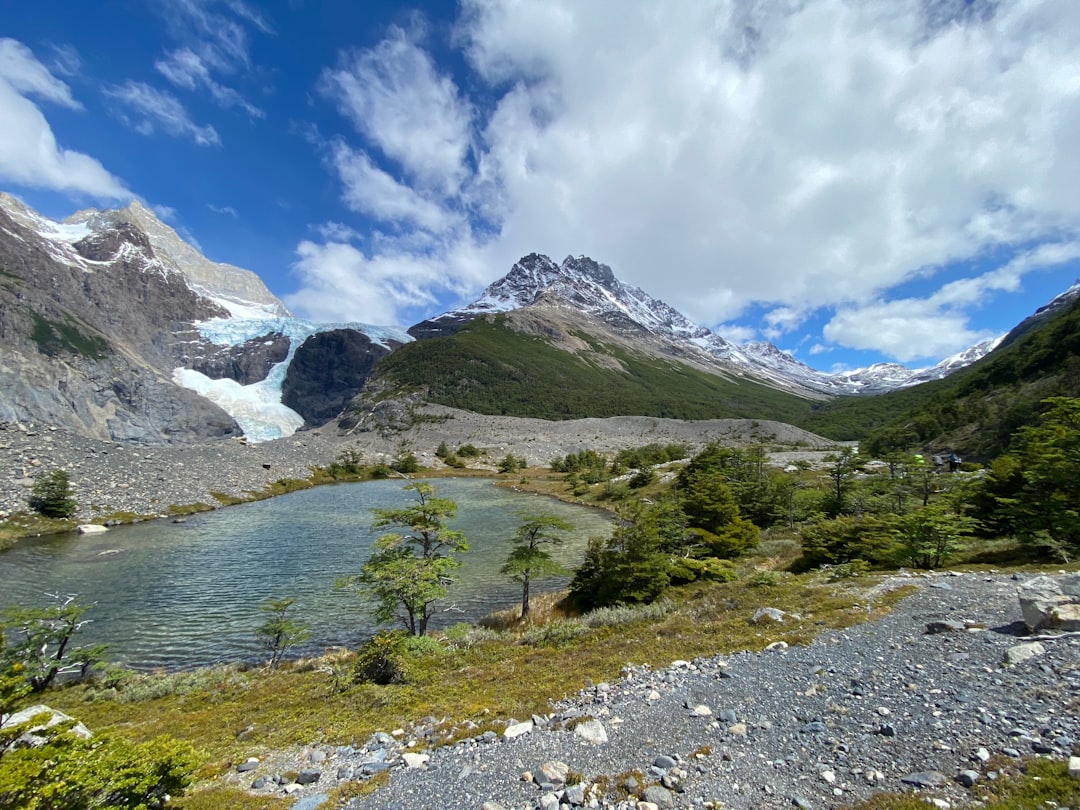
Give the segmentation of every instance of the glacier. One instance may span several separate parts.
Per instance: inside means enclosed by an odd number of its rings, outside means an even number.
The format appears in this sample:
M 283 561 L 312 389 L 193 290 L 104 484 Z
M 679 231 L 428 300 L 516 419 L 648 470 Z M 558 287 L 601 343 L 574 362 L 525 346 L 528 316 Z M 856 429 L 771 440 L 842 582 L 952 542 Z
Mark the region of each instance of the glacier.
M 174 369 L 172 379 L 174 383 L 194 391 L 217 404 L 236 421 L 248 441 L 258 443 L 290 436 L 303 426 L 305 419 L 282 403 L 282 389 L 287 371 L 298 347 L 313 334 L 340 329 L 352 329 L 363 333 L 371 340 L 390 350 L 390 342 L 409 343 L 415 339 L 399 327 L 376 326 L 354 322 L 333 324 L 316 323 L 292 317 L 262 316 L 208 319 L 194 324 L 202 337 L 218 346 L 234 346 L 262 336 L 280 332 L 289 338 L 290 346 L 286 358 L 272 367 L 264 380 L 244 386 L 229 378 L 214 380 L 199 372 L 181 367 Z M 259 310 L 257 305 L 243 309 L 245 313 L 255 315 Z

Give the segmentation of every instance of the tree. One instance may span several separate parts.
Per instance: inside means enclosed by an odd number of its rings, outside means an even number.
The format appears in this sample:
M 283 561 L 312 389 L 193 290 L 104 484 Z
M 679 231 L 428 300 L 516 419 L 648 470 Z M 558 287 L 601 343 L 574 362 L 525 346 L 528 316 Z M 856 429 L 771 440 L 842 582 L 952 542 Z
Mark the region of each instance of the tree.
M 90 607 L 76 603 L 74 596 L 55 596 L 55 604 L 44 608 L 10 608 L 5 612 L 0 629 L 0 635 L 7 637 L 9 643 L 1 649 L 0 663 L 17 668 L 22 674 L 31 690 L 36 693 L 49 688 L 60 675 L 78 674 L 84 678 L 93 666 L 101 661 L 105 646 L 80 647 L 72 645 L 74 635 L 90 620 L 82 618 Z
M 827 472 L 830 482 L 830 493 L 824 505 L 825 511 L 830 518 L 843 514 L 847 511 L 847 497 L 853 486 L 855 476 L 862 466 L 862 461 L 856 452 L 850 447 L 844 447 L 839 452 L 826 455 L 823 460 L 828 463 Z
M 372 510 L 376 516 L 373 529 L 399 527 L 406 532 L 392 532 L 381 536 L 375 541 L 373 554 L 364 565 L 359 576 L 344 583 L 364 586 L 375 598 L 374 617 L 380 622 L 400 621 L 411 635 L 421 636 L 426 633 L 434 603 L 446 596 L 447 586 L 455 580 L 454 571 L 460 564 L 452 555 L 468 551 L 469 545 L 464 535 L 447 527 L 445 522 L 456 515 L 457 505 L 453 500 L 436 497 L 436 488 L 425 482 L 417 482 L 403 488 L 416 493 L 416 503 L 401 508 Z
M 47 517 L 56 518 L 70 518 L 77 512 L 78 506 L 73 496 L 68 473 L 63 470 L 54 470 L 38 478 L 34 483 L 29 500 L 29 504 L 32 509 Z
M 272 656 L 266 665 L 270 669 L 276 669 L 285 653 L 289 648 L 309 639 L 311 634 L 307 626 L 289 615 L 290 610 L 295 603 L 295 599 L 289 598 L 267 600 L 259 609 L 268 615 L 266 621 L 255 630 L 256 634 Z
M 573 526 L 568 522 L 551 514 L 531 514 L 522 516 L 522 522 L 512 540 L 514 547 L 501 571 L 522 584 L 521 618 L 527 620 L 530 609 L 530 585 L 533 580 L 547 576 L 555 576 L 566 573 L 566 569 L 552 557 L 550 551 L 542 547 L 560 545 L 565 541 L 564 533 L 572 530 Z
M 936 504 L 932 504 L 897 518 L 895 532 L 900 544 L 900 552 L 909 563 L 924 569 L 936 568 L 945 564 L 949 558 L 962 548 L 963 539 L 971 535 L 975 520 L 965 515 L 958 514 Z
M 1044 414 L 1040 425 L 1022 428 L 1014 435 L 1013 444 L 1015 449 L 994 463 L 987 485 L 988 491 L 994 494 L 997 512 L 1002 513 L 997 522 L 1010 525 L 1024 542 L 1048 547 L 1066 559 L 1080 547 L 1080 416 L 1080 398 L 1055 397 L 1043 401 L 1049 408 Z
M 740 509 L 734 493 L 719 470 L 705 465 L 686 467 L 679 476 L 679 493 L 681 506 L 689 526 L 713 556 L 724 558 L 736 557 L 750 550 L 757 542 L 759 533 L 756 527 L 740 515 Z
M 619 604 L 652 602 L 666 589 L 670 581 L 670 558 L 664 547 L 683 542 L 671 536 L 674 531 L 683 532 L 682 526 L 672 519 L 671 510 L 659 505 L 638 507 L 629 519 L 615 529 L 609 539 L 591 538 L 582 564 L 576 571 L 570 586 L 571 599 L 579 606 L 585 609 Z

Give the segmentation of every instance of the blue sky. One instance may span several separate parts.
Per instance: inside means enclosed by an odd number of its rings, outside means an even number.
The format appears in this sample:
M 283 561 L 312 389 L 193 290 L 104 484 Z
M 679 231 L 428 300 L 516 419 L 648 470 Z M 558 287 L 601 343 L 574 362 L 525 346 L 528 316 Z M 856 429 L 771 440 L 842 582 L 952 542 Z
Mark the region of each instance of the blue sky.
M 815 0 L 763 2 L 728 0 L 461 0 L 460 4 L 213 0 L 5 3 L 0 37 L 0 186 L 55 219 L 84 207 L 118 207 L 137 196 L 211 258 L 255 270 L 297 315 L 319 320 L 407 325 L 473 299 L 526 253 L 585 254 L 610 265 L 618 276 L 733 340 L 767 339 L 824 371 L 890 360 L 923 366 L 1007 329 L 1075 281 L 1080 270 L 1080 5 L 1070 0 Z

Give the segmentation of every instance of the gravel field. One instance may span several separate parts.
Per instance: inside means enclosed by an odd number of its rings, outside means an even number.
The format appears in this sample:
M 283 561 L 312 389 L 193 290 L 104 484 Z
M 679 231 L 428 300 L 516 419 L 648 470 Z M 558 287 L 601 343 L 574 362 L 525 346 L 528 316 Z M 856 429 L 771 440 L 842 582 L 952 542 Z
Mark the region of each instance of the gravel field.
M 391 460 L 403 451 L 415 452 L 422 466 L 440 467 L 434 451 L 443 440 L 452 448 L 471 442 L 487 454 L 480 460 L 492 469 L 507 453 L 526 458 L 530 465 L 545 465 L 554 457 L 588 448 L 604 452 L 651 443 L 683 442 L 697 448 L 714 439 L 741 445 L 761 440 L 778 446 L 797 447 L 796 454 L 818 454 L 833 444 L 799 429 L 778 423 L 743 420 L 718 420 L 691 422 L 635 417 L 575 420 L 562 422 L 489 416 L 429 406 L 421 419 L 404 431 L 357 430 L 346 434 L 333 426 L 300 432 L 291 437 L 254 445 L 233 439 L 202 445 L 151 446 L 118 444 L 89 439 L 56 428 L 20 423 L 0 423 L 0 516 L 25 510 L 34 477 L 55 468 L 68 471 L 83 520 L 124 511 L 148 516 L 165 513 L 170 505 L 216 504 L 215 492 L 237 497 L 262 490 L 281 478 L 308 478 L 312 467 L 330 465 L 345 447 L 360 449 L 366 462 Z
M 628 666 L 621 681 L 590 687 L 542 718 L 521 718 L 502 737 L 490 734 L 421 754 L 400 754 L 402 744 L 423 739 L 423 724 L 402 737 L 382 733 L 362 747 L 311 746 L 256 765 L 239 779 L 263 779 L 262 792 L 281 792 L 271 777 L 283 765 L 319 778 L 297 792 L 299 810 L 317 806 L 321 793 L 341 780 L 390 769 L 390 785 L 348 805 L 355 810 L 409 810 L 427 808 L 486 810 L 589 806 L 632 807 L 628 802 L 598 800 L 588 786 L 637 770 L 647 800 L 659 808 L 833 808 L 880 791 L 919 791 L 939 807 L 963 807 L 972 801 L 967 785 L 996 777 L 994 758 L 1040 754 L 1064 759 L 1080 739 L 1080 638 L 1042 640 L 1043 653 L 1013 666 L 1002 666 L 1007 651 L 1026 642 L 1014 578 L 1003 575 L 894 576 L 883 586 L 918 585 L 887 617 L 843 631 L 826 631 L 811 645 L 682 662 L 655 662 L 664 667 Z M 585 777 L 579 786 L 559 784 L 569 771 Z M 927 632 L 932 622 L 943 622 L 942 632 Z M 860 598 L 869 608 L 874 598 L 867 594 Z

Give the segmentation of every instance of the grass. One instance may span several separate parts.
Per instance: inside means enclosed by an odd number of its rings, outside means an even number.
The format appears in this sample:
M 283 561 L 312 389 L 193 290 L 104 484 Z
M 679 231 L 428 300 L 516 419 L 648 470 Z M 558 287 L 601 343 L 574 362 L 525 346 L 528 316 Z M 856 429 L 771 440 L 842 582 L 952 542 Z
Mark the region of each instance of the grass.
M 827 627 L 843 627 L 875 617 L 901 596 L 895 593 L 880 598 L 872 609 L 853 590 L 826 584 L 819 574 L 788 578 L 769 592 L 770 605 L 803 615 L 803 620 L 764 630 L 749 623 L 761 595 L 739 583 L 699 584 L 673 590 L 669 607 L 624 612 L 594 624 L 584 617 L 572 633 L 559 633 L 559 623 L 573 622 L 552 602 L 538 604 L 530 625 L 499 633 L 483 632 L 474 641 L 446 638 L 438 645 L 428 645 L 410 661 L 411 682 L 397 686 L 353 685 L 337 691 L 330 670 L 348 671 L 354 656 L 345 653 L 335 661 L 298 662 L 277 671 L 249 670 L 234 666 L 172 675 L 140 676 L 112 690 L 77 685 L 49 695 L 49 702 L 96 729 L 110 728 L 136 740 L 150 739 L 165 730 L 204 751 L 203 779 L 219 775 L 247 757 L 311 742 L 362 743 L 376 731 L 408 726 L 416 717 L 444 717 L 443 739 L 447 742 L 490 728 L 501 731 L 507 718 L 547 713 L 553 700 L 564 698 L 594 682 L 617 679 L 626 663 L 666 666 L 670 661 L 763 647 L 776 640 L 802 645 Z M 560 655 L 552 656 L 548 644 L 537 637 L 545 626 L 556 636 Z M 254 725 L 241 742 L 236 735 Z
M 1000 774 L 996 780 L 982 782 L 971 792 L 984 810 L 1033 810 L 1037 808 L 1080 807 L 1080 780 L 1069 776 L 1067 763 L 1063 761 L 1033 758 L 1019 761 L 999 759 L 990 762 L 987 768 Z M 868 800 L 843 806 L 848 810 L 924 810 L 928 807 L 926 794 L 894 794 L 878 793 Z

